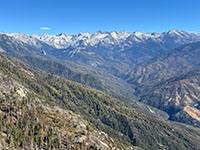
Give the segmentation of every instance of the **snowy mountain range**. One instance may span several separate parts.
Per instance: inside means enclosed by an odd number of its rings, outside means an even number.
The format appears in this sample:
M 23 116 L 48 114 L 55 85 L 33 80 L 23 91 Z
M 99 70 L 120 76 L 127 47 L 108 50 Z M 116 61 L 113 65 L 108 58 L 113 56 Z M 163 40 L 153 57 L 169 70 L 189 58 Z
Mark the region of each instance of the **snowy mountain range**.
M 170 30 L 170 31 L 162 33 L 144 33 L 137 31 L 133 33 L 129 33 L 124 31 L 118 32 L 114 31 L 110 32 L 103 32 L 99 31 L 95 33 L 91 34 L 92 33 L 80 33 L 77 35 L 71 35 L 63 33 L 62 33 L 58 35 L 53 35 L 45 34 L 40 36 L 35 34 L 31 35 L 20 33 L 12 33 L 10 34 L 6 33 L 7 35 L 15 38 L 35 47 L 39 48 L 41 47 L 41 43 L 39 42 L 43 42 L 55 48 L 60 49 L 65 49 L 71 47 L 75 48 L 82 47 L 92 47 L 96 48 L 100 46 L 111 49 L 117 48 L 122 50 L 130 48 L 139 43 L 146 42 L 149 40 L 152 40 L 156 42 L 163 42 L 163 43 L 168 40 L 172 40 L 173 39 L 175 43 L 185 43 L 194 42 L 200 40 L 200 34 L 190 33 L 182 31 L 174 30 Z
M 163 52 L 173 49 L 182 45 L 195 42 L 200 41 L 200 33 L 191 33 L 183 31 L 175 30 L 169 30 L 171 31 L 160 33 L 143 33 L 138 31 L 130 33 L 124 31 L 118 32 L 114 31 L 110 32 L 103 32 L 99 31 L 93 34 L 89 33 L 82 33 L 75 35 L 71 35 L 63 33 L 56 35 L 48 35 L 50 34 L 38 35 L 34 34 L 32 35 L 21 33 L 0 33 L 0 35 L 5 35 L 11 38 L 12 44 L 14 41 L 23 45 L 30 46 L 35 52 L 47 56 L 53 57 L 63 61 L 67 60 L 88 65 L 92 67 L 97 67 L 106 70 L 113 73 L 114 72 L 118 73 L 119 72 L 125 71 L 129 68 L 136 65 L 147 61 Z

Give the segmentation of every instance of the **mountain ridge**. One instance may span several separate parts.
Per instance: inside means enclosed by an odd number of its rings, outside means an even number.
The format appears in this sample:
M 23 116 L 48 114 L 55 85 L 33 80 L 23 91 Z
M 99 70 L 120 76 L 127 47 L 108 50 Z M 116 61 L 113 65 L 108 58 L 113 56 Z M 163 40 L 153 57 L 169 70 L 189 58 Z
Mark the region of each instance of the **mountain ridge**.
M 199 33 L 191 33 L 183 31 L 175 30 L 174 29 L 167 32 L 159 33 L 154 32 L 152 33 L 144 33 L 137 31 L 131 33 L 124 31 L 116 31 L 106 32 L 98 31 L 92 34 L 93 33 L 86 32 L 88 33 L 70 34 L 62 33 L 58 35 L 54 35 L 46 34 L 40 35 L 32 34 L 32 35 L 20 33 L 2 33 L 17 38 L 15 39 L 20 39 L 29 44 L 34 43 L 31 45 L 36 45 L 37 40 L 44 42 L 55 48 L 62 49 L 67 48 L 70 46 L 74 47 L 81 46 L 81 45 L 82 44 L 78 45 L 78 41 L 83 41 L 82 45 L 85 46 L 97 46 L 98 43 L 102 41 L 105 43 L 105 47 L 109 48 L 109 45 L 111 46 L 110 48 L 112 49 L 116 46 L 117 46 L 121 43 L 128 46 L 129 44 L 129 49 L 135 43 L 144 41 L 149 39 L 150 38 L 157 40 L 162 40 L 166 38 L 166 36 L 168 36 L 175 37 L 173 36 L 184 38 L 186 39 L 192 36 L 194 41 L 196 37 L 199 41 L 200 35 Z M 31 42 L 30 38 L 31 38 L 35 39 Z M 113 48 L 112 45 L 115 45 Z
M 199 99 L 200 90 L 199 92 L 200 84 L 199 78 L 200 58 L 200 42 L 196 42 L 181 46 L 172 50 L 165 52 L 153 58 L 146 62 L 142 63 L 130 70 L 126 77 L 125 77 L 129 83 L 134 85 L 135 94 L 140 97 L 139 100 L 140 101 L 157 108 L 162 110 L 166 112 L 170 115 L 169 119 L 171 120 L 185 123 L 199 127 L 200 126 L 199 117 L 200 113 L 198 105 L 199 105 Z
M 182 150 L 185 149 L 189 149 L 193 150 L 199 148 L 200 130 L 197 128 L 180 124 L 174 123 L 158 118 L 153 115 L 148 115 L 141 113 L 119 101 L 97 90 L 88 88 L 58 76 L 53 75 L 42 72 L 36 72 L 22 64 L 5 56 L 0 55 L 0 70 L 2 79 L 6 84 L 6 86 L 12 89 L 14 85 L 11 83 L 9 77 L 16 81 L 22 85 L 19 90 L 17 88 L 16 92 L 23 96 L 23 91 L 29 90 L 36 94 L 31 96 L 34 98 L 38 97 L 44 104 L 48 104 L 50 106 L 57 106 L 61 109 L 73 111 L 73 113 L 81 115 L 84 119 L 92 124 L 99 130 L 105 131 L 110 137 L 117 138 L 132 144 L 132 149 L 142 148 L 143 149 L 156 149 L 160 150 L 165 148 Z M 50 110 L 51 112 L 47 114 L 49 117 L 43 119 L 43 121 L 54 121 L 49 126 L 47 133 L 49 133 L 53 128 L 53 135 L 55 132 L 55 124 L 57 129 L 58 130 L 62 130 L 64 134 L 70 131 L 63 128 L 63 122 L 67 123 L 69 121 L 58 119 L 59 113 L 55 113 Z M 26 134 L 27 144 L 32 145 L 31 142 L 39 146 L 40 142 L 37 142 L 38 133 L 38 128 L 35 128 L 36 134 Z M 49 146 L 58 147 L 57 142 L 50 142 L 55 140 L 54 135 L 52 138 L 51 134 L 47 134 L 48 141 L 46 141 L 46 137 L 42 140 L 43 146 Z M 35 119 L 38 109 L 29 111 L 33 115 L 30 120 L 33 126 L 38 126 L 37 119 Z M 10 139 L 17 137 L 14 135 L 10 134 L 10 127 L 9 132 L 5 132 L 4 137 Z M 23 146 L 14 141 L 8 140 L 3 143 L 11 145 L 15 142 L 15 146 Z M 80 125 L 75 123 L 75 120 L 73 129 L 79 129 Z M 29 128 L 30 133 L 34 133 L 31 129 L 31 123 Z M 75 130 L 75 134 L 79 135 L 79 131 Z M 62 148 L 64 143 L 69 144 L 69 142 L 63 141 Z M 13 117 L 13 108 L 8 111 L 12 110 L 11 116 Z M 121 144 L 117 141 L 112 144 Z M 0 90 L 6 91 L 4 87 Z M 20 130 L 20 133 L 26 133 L 26 131 L 24 132 Z M 95 138 L 91 135 L 91 140 Z M 110 140 L 106 140 L 105 142 L 110 142 Z M 31 141 L 30 137 L 34 137 Z M 95 146 L 103 146 L 99 144 Z M 14 130 L 18 133 L 19 130 Z M 104 148 L 107 145 L 103 144 Z M 115 145 L 111 147 L 114 149 Z M 77 145 L 78 148 L 81 144 Z M 10 92 L 7 89 L 6 92 Z M 30 109 L 35 107 L 29 107 Z M 88 130 L 82 130 L 85 132 Z M 71 140 L 74 140 L 74 136 Z M 116 145 L 118 148 L 120 145 Z M 9 99 L 7 99 L 9 103 Z
M 143 102 L 150 105 L 158 108 L 166 112 L 170 115 L 170 120 L 176 121 L 200 127 L 200 117 L 199 119 L 200 113 L 199 107 L 200 101 L 199 103 L 200 96 L 199 98 L 200 88 L 200 67 L 199 69 L 195 69 L 186 73 L 182 74 L 183 75 L 173 77 L 165 81 L 160 82 L 156 85 L 152 86 L 151 89 L 144 92 L 139 101 Z
M 133 83 L 133 84 L 141 86 L 144 85 L 153 84 L 160 81 L 169 79 L 170 78 L 177 75 L 182 74 L 199 67 L 200 65 L 200 59 L 199 61 L 200 53 L 200 42 L 196 42 L 196 43 L 187 44 L 171 50 L 163 53 L 153 58 L 146 62 L 142 63 L 134 68 L 130 70 L 126 79 L 129 83 Z

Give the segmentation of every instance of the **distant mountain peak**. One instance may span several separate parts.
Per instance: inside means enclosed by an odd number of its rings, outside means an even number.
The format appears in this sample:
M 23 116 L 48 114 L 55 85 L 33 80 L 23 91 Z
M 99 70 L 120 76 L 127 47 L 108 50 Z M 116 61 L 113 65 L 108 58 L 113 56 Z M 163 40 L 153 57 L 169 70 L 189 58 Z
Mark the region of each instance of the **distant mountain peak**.
M 134 32 L 134 36 L 135 35 L 139 37 L 143 36 L 143 33 L 137 30 Z
M 170 30 L 165 34 L 174 34 L 178 35 L 184 33 L 188 33 L 186 32 L 174 29 Z
M 64 33 L 60 33 L 60 34 L 56 36 L 66 36 L 66 34 Z

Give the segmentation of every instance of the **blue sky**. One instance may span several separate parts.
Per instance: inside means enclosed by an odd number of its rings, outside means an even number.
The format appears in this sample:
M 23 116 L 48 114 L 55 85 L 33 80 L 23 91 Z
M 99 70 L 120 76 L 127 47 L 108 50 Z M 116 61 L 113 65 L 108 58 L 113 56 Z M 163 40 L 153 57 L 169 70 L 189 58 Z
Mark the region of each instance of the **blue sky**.
M 144 32 L 162 32 L 174 29 L 183 30 L 193 32 L 200 32 L 200 0 L 0 0 L 0 32 L 7 32 L 11 33 L 16 32 L 20 32 L 32 34 L 34 33 L 39 34 L 49 33 L 50 34 L 58 34 L 62 32 L 70 34 L 76 34 L 80 32 L 89 32 L 93 33 L 100 30 L 103 31 L 124 31 L 133 32 L 137 30 Z M 49 27 L 52 30 L 47 30 Z M 45 28 L 46 30 L 40 30 Z

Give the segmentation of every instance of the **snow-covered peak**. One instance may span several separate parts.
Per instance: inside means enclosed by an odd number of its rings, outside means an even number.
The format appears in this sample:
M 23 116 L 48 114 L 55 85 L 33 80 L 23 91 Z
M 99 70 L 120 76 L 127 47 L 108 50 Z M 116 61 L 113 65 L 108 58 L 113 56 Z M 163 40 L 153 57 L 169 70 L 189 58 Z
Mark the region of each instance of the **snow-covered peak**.
M 174 29 L 169 31 L 168 30 L 167 34 L 179 34 L 177 33 L 182 32 Z
M 113 31 L 110 33 L 113 38 L 118 41 L 126 40 L 129 35 L 130 37 L 130 33 L 123 31 L 119 32 L 115 31 Z
M 134 32 L 134 36 L 135 35 L 139 37 L 143 36 L 143 33 L 137 30 L 137 31 Z
M 65 33 L 61 33 L 58 35 L 57 36 L 61 37 L 65 37 L 67 35 Z
M 134 42 L 142 42 L 149 39 L 150 38 L 154 39 L 154 40 L 160 37 L 160 34 L 155 32 L 153 33 L 143 33 L 139 31 L 134 32 L 132 35 L 131 33 L 130 39 Z
M 32 34 L 32 36 L 33 38 L 40 39 L 40 35 L 34 34 Z
M 177 42 L 181 40 L 182 41 L 183 40 L 184 41 L 190 39 L 192 40 L 194 38 L 199 38 L 199 36 L 192 33 L 187 32 L 183 31 L 175 30 L 170 30 L 170 31 L 162 33 L 161 36 L 161 38 L 172 38 L 177 39 Z
M 78 37 L 79 36 L 86 37 L 90 37 L 91 35 L 92 34 L 88 32 L 86 33 L 79 33 Z
M 97 39 L 105 38 L 108 34 L 109 36 L 108 32 L 96 31 L 98 32 L 95 32 L 92 36 L 92 38 L 99 38 Z
M 184 37 L 189 35 L 189 36 L 193 34 L 186 32 L 177 30 L 173 29 L 175 30 L 171 30 L 167 32 L 165 32 L 164 31 L 163 36 L 173 36 Z
M 148 37 L 153 38 L 157 38 L 161 36 L 161 34 L 156 32 L 152 32 L 154 33 L 146 33 L 145 36 Z

